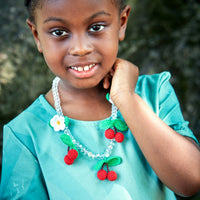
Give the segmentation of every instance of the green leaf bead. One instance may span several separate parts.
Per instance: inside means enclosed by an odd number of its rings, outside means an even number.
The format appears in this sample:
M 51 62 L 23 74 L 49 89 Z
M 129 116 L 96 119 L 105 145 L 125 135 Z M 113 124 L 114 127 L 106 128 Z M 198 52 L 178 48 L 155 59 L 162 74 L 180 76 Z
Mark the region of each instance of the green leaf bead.
M 115 119 L 114 121 L 114 125 L 117 130 L 122 131 L 127 131 L 128 129 L 128 127 L 125 122 L 119 119 Z
M 50 121 L 52 120 L 49 120 L 49 125 L 52 129 L 53 127 L 51 125 Z
M 107 159 L 106 158 L 102 160 L 101 160 L 98 162 L 97 163 L 94 167 L 94 170 L 100 170 L 102 167 L 105 162 L 106 164 Z
M 106 95 L 106 98 L 109 102 L 110 98 L 110 94 L 108 92 Z
M 109 167 L 111 166 L 115 166 L 121 164 L 122 162 L 122 158 L 118 156 L 114 156 L 114 157 L 107 158 L 107 163 Z
M 100 129 L 101 129 L 105 130 L 113 127 L 114 125 L 114 121 L 112 120 L 103 120 L 100 124 Z
M 60 137 L 60 138 L 65 145 L 66 143 L 66 145 L 71 147 L 75 144 L 73 144 L 71 139 L 68 135 L 64 134 L 63 133 Z
M 70 147 L 78 152 L 79 155 L 79 153 L 78 149 L 75 144 L 72 144 Z
M 69 119 L 66 115 L 65 120 L 65 125 L 68 126 L 69 124 Z

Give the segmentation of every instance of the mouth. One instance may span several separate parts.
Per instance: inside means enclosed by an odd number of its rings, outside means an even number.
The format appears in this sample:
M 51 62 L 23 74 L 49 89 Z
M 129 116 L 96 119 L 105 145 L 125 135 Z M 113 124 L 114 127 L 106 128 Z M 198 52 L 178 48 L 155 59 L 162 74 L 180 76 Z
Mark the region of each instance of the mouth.
M 69 68 L 78 72 L 87 72 L 88 71 L 96 65 L 97 64 L 88 64 L 90 65 L 78 66 L 70 66 Z
M 75 66 L 71 66 L 67 67 L 69 71 L 74 77 L 83 79 L 88 78 L 90 78 L 96 74 L 99 67 L 99 64 L 95 63 L 91 64 L 78 64 Z

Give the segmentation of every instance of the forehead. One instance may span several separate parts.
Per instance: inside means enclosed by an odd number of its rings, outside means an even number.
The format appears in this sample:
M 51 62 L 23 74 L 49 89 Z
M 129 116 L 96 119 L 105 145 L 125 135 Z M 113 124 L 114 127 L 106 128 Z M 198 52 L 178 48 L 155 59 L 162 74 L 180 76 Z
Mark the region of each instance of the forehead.
M 42 18 L 47 18 L 50 16 L 55 16 L 62 17 L 64 16 L 69 19 L 76 18 L 80 20 L 85 16 L 89 15 L 93 13 L 103 11 L 110 14 L 114 16 L 118 12 L 118 8 L 116 7 L 115 0 L 43 0 L 41 4 L 36 10 L 35 15 L 36 13 L 36 20 Z

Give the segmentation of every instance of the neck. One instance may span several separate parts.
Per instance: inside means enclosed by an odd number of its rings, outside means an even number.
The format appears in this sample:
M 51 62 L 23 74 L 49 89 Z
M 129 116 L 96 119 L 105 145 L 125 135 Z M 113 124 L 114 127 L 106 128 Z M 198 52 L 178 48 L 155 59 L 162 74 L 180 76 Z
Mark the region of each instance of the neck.
M 95 101 L 105 101 L 105 96 L 108 91 L 107 91 L 100 85 L 99 85 L 95 87 L 82 89 L 78 88 L 66 87 L 62 81 L 60 81 L 58 88 L 59 88 L 59 92 L 60 96 L 62 96 L 63 101 L 68 102 L 68 101 L 79 102 L 79 103 L 82 101 L 92 102 Z
M 106 118 L 110 116 L 111 112 L 111 104 L 107 101 L 105 97 L 107 92 L 103 87 L 98 86 L 93 88 L 85 89 L 77 89 L 67 87 L 60 81 L 58 85 L 59 97 L 60 97 L 61 105 L 63 112 L 64 115 L 74 119 L 88 121 L 92 121 L 101 120 Z M 52 92 L 51 90 L 46 96 L 47 99 L 52 106 L 54 106 L 54 102 Z

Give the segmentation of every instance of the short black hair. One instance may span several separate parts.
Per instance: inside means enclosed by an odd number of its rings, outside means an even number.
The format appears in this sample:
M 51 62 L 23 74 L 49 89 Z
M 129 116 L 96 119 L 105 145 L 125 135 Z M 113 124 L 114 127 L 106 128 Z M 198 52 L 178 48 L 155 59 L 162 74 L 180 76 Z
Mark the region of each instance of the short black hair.
M 30 21 L 34 22 L 36 20 L 34 19 L 35 13 L 35 9 L 39 6 L 41 5 L 42 1 L 43 0 L 25 0 L 24 3 L 24 4 L 27 8 L 29 15 L 29 17 Z M 120 12 L 124 9 L 125 3 L 126 0 L 111 0 L 112 2 L 112 3 L 116 4 L 116 5 L 119 9 Z

